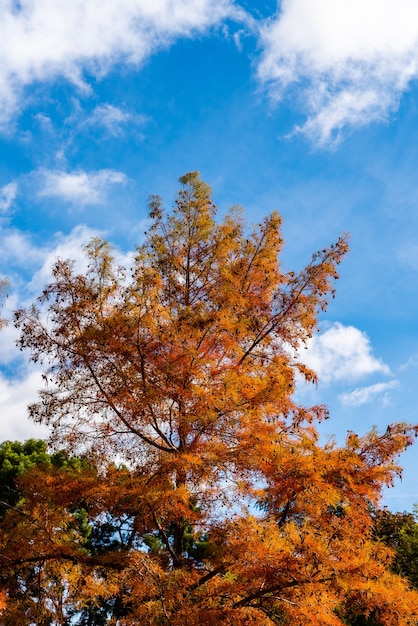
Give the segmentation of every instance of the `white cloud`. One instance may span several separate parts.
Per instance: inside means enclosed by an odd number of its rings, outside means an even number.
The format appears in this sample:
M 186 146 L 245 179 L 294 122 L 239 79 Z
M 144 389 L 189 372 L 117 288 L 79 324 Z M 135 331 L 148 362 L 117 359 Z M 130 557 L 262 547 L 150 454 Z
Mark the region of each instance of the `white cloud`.
M 84 271 L 86 264 L 84 260 L 83 246 L 89 242 L 92 238 L 101 234 L 99 231 L 81 225 L 74 228 L 69 234 L 57 233 L 52 237 L 50 241 L 39 246 L 26 234 L 17 229 L 9 228 L 0 228 L 0 272 L 9 277 L 10 281 L 9 296 L 5 304 L 4 312 L 7 316 L 16 308 L 22 305 L 24 299 L 39 295 L 46 283 L 51 280 L 51 269 L 54 262 L 57 258 L 67 259 L 75 259 L 75 269 L 80 272 Z M 1 340 L 5 340 L 5 335 L 2 331 Z
M 42 257 L 42 250 L 33 246 L 28 235 L 14 228 L 2 228 L 0 231 L 0 270 L 8 275 L 16 268 L 23 269 L 21 268 L 32 267 L 38 263 Z
M 378 383 L 370 386 L 357 388 L 353 391 L 344 393 L 339 395 L 339 398 L 342 403 L 347 406 L 359 406 L 375 400 L 378 397 L 382 397 L 383 404 L 386 404 L 389 400 L 388 391 L 389 391 L 399 386 L 399 382 L 396 380 L 385 383 Z
M 80 224 L 67 234 L 56 233 L 50 241 L 42 246 L 38 246 L 27 236 L 15 229 L 0 229 L 0 269 L 7 273 L 10 279 L 10 285 L 8 291 L 8 297 L 0 311 L 0 316 L 8 320 L 13 320 L 13 314 L 16 309 L 28 306 L 40 295 L 46 284 L 53 280 L 52 269 L 58 259 L 73 261 L 74 271 L 82 274 L 86 272 L 88 264 L 84 249 L 93 237 L 99 237 L 104 234 L 99 231 Z M 16 345 L 18 333 L 11 322 L 1 330 L 0 341 L 0 367 L 8 366 L 22 356 Z M 124 253 L 116 249 L 112 252 L 117 266 L 130 267 L 135 251 Z
M 0 317 L 6 320 L 6 325 L 1 328 L 0 341 L 0 368 L 7 367 L 18 360 L 21 360 L 21 352 L 17 349 L 16 342 L 19 334 L 12 321 L 14 312 L 18 307 L 18 300 L 16 292 L 9 294 L 6 300 L 0 300 Z
M 126 182 L 127 178 L 122 172 L 108 169 L 90 173 L 82 171 L 71 172 L 43 170 L 38 173 L 42 181 L 40 190 L 38 195 L 42 197 L 52 197 L 59 198 L 67 202 L 76 203 L 81 206 L 99 204 L 105 201 L 106 195 L 110 187 L 114 184 L 121 184 Z
M 9 380 L 0 375 L 0 401 L 2 409 L 2 417 L 0 421 L 0 442 L 7 440 L 25 440 L 32 437 L 39 438 L 44 438 L 47 433 L 46 428 L 35 424 L 28 419 L 27 406 L 37 400 L 37 391 L 43 386 L 40 370 L 31 370 L 22 380 L 14 379 Z
M 46 284 L 53 280 L 52 269 L 58 259 L 72 261 L 74 272 L 78 274 L 85 274 L 89 265 L 89 261 L 85 253 L 85 246 L 95 237 L 103 238 L 103 233 L 97 230 L 94 230 L 84 225 L 77 225 L 67 236 L 57 232 L 54 239 L 49 246 L 40 251 L 40 255 L 42 262 L 38 265 L 38 269 L 33 274 L 30 282 L 26 286 L 30 300 L 35 295 L 39 295 Z M 136 253 L 135 249 L 124 253 L 115 247 L 111 251 L 116 267 L 131 267 Z
M 138 125 L 142 124 L 146 121 L 144 116 L 135 115 L 109 104 L 104 104 L 96 107 L 92 113 L 80 126 L 100 126 L 105 128 L 109 135 L 116 137 L 121 135 L 123 131 L 123 126 L 129 123 Z
M 31 238 L 17 229 L 0 228 L 0 269 L 6 268 L 11 278 L 10 293 L 1 312 L 7 319 L 12 319 L 13 311 L 21 307 L 28 307 L 42 291 L 47 283 L 52 280 L 52 268 L 57 258 L 74 260 L 74 272 L 85 273 L 88 263 L 83 248 L 92 238 L 103 234 L 80 224 L 68 234 L 58 233 L 47 243 L 38 247 Z M 34 366 L 27 368 L 24 364 L 23 356 L 15 344 L 20 332 L 11 323 L 0 331 L 0 399 L 2 416 L 0 422 L 0 442 L 7 439 L 15 439 L 24 440 L 30 437 L 46 437 L 47 429 L 36 425 L 27 419 L 27 405 L 37 400 L 37 390 L 44 387 L 39 369 Z M 135 251 L 124 254 L 117 249 L 114 252 L 116 265 L 130 266 Z
M 0 188 L 0 213 L 5 213 L 8 211 L 16 197 L 18 188 L 16 181 L 12 181 L 12 182 Z
M 95 237 L 104 237 L 105 233 L 81 224 L 72 229 L 68 234 L 58 232 L 47 242 L 39 246 L 26 234 L 17 229 L 7 228 L 0 228 L 0 271 L 10 278 L 9 296 L 4 305 L 4 314 L 9 317 L 14 310 L 21 306 L 25 306 L 41 293 L 45 285 L 52 280 L 52 267 L 57 259 L 73 260 L 75 273 L 85 273 L 88 263 L 83 248 Z M 116 248 L 112 252 L 117 266 L 130 267 L 136 250 L 125 253 Z M 148 226 L 145 219 L 141 225 L 142 231 Z M 4 341 L 6 336 L 3 330 L 0 338 Z M 2 361 L 0 349 L 0 366 Z
M 418 78 L 418 3 L 414 0 L 282 0 L 281 9 L 276 18 L 265 23 L 261 30 L 262 57 L 258 69 L 259 79 L 268 84 L 272 98 L 279 99 L 293 87 L 298 90 L 298 101 L 307 120 L 299 130 L 322 146 L 339 139 L 345 127 L 365 125 L 374 120 L 385 120 L 389 113 L 397 108 L 401 97 L 411 80 Z
M 117 62 L 139 64 L 158 48 L 168 45 L 180 37 L 188 37 L 205 31 L 212 26 L 218 24 L 227 16 L 239 13 L 239 9 L 233 7 L 231 0 L 136 0 L 61 0 L 22 0 L 18 3 L 10 0 L 0 0 L 0 123 L 6 124 L 10 117 L 20 106 L 24 87 L 36 81 L 54 80 L 58 76 L 63 76 L 82 88 L 88 89 L 83 78 L 84 70 L 92 72 L 99 77 L 105 74 Z
M 408 357 L 407 361 L 400 365 L 399 370 L 403 371 L 411 367 L 416 368 L 418 364 L 418 355 L 416 353 L 409 358 Z
M 358 380 L 365 376 L 378 373 L 383 374 L 390 374 L 390 368 L 380 360 L 373 356 L 370 341 L 366 334 L 353 326 L 345 326 L 339 323 L 335 323 L 329 329 L 310 340 L 307 350 L 300 353 L 299 358 L 309 367 L 317 373 L 320 381 L 325 382 Z
M 100 236 L 100 234 L 97 230 L 93 230 L 83 225 L 78 225 L 67 235 L 58 232 L 50 245 L 42 250 L 42 262 L 37 266 L 40 268 L 35 271 L 28 286 L 29 293 L 39 295 L 46 284 L 52 280 L 52 269 L 57 259 L 68 260 L 74 261 L 74 271 L 78 273 L 85 273 L 88 263 L 84 251 L 84 246 L 88 244 L 93 237 Z

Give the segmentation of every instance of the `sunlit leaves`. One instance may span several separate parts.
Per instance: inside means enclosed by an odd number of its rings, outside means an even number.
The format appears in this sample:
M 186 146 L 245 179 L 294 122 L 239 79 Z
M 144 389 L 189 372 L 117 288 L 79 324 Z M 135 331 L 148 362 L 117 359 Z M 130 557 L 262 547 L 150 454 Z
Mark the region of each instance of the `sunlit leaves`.
M 317 328 L 318 312 L 327 306 L 347 244 L 346 237 L 316 254 L 300 272 L 284 272 L 279 261 L 282 242 L 278 213 L 271 214 L 252 230 L 245 225 L 240 209 L 234 208 L 218 223 L 209 188 L 194 171 L 179 179 L 182 185 L 172 212 L 167 212 L 158 196 L 150 198 L 150 228 L 129 269 L 116 267 L 108 244 L 96 239 L 85 249 L 90 263 L 86 275 L 76 275 L 71 262 L 57 261 L 52 280 L 35 307 L 17 312 L 16 323 L 21 329 L 20 345 L 45 366 L 45 387 L 30 410 L 33 419 L 51 425 L 51 444 L 88 456 L 90 464 L 82 468 L 34 470 L 20 481 L 21 505 L 7 514 L 3 526 L 3 567 L 10 590 L 15 585 L 7 610 L 23 625 L 32 623 L 18 611 L 52 610 L 30 583 L 35 566 L 51 598 L 57 598 L 73 620 L 94 614 L 102 623 L 167 625 L 256 624 L 339 625 L 351 601 L 389 626 L 412 623 L 417 617 L 416 593 L 409 590 L 406 582 L 389 571 L 392 552 L 374 540 L 371 510 L 399 470 L 395 459 L 410 443 L 414 428 L 395 424 L 383 434 L 374 431 L 362 438 L 350 432 L 345 446 L 320 443 L 316 423 L 329 415 L 325 406 L 301 407 L 294 398 L 297 375 L 314 382 L 316 374 L 296 361 L 295 353 Z M 61 619 L 56 610 L 51 620 Z

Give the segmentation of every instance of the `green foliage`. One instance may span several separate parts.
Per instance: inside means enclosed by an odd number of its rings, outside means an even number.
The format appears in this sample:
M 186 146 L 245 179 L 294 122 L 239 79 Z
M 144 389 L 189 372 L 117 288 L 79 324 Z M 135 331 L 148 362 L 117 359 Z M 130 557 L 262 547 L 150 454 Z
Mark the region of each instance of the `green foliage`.
M 23 443 L 18 441 L 6 441 L 0 445 L 0 516 L 2 519 L 8 507 L 17 505 L 20 499 L 21 495 L 16 483 L 17 477 L 25 473 L 31 468 L 37 465 L 51 466 L 51 456 L 48 454 L 46 442 L 42 440 L 31 439 Z
M 374 534 L 377 539 L 383 541 L 386 545 L 395 550 L 395 556 L 392 565 L 392 571 L 408 579 L 411 585 L 418 590 L 418 509 L 416 505 L 413 513 L 404 512 L 393 513 L 386 509 L 380 510 L 375 513 L 374 526 Z
M 0 520 L 4 517 L 6 510 L 17 505 L 21 498 L 21 493 L 16 480 L 36 466 L 47 468 L 53 467 L 59 469 L 78 471 L 88 467 L 90 463 L 86 460 L 78 457 L 69 457 L 66 452 L 60 451 L 49 454 L 46 441 L 38 439 L 30 439 L 24 442 L 16 441 L 6 441 L 0 444 Z

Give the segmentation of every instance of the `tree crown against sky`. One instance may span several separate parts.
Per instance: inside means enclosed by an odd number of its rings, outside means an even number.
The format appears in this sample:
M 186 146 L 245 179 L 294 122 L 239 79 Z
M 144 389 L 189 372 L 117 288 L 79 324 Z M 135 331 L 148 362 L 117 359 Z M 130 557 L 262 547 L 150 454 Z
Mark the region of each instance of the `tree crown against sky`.
M 103 441 L 108 451 L 114 439 L 118 455 L 125 451 L 130 460 L 145 446 L 146 452 L 165 452 L 172 461 L 183 451 L 205 450 L 206 444 L 228 450 L 234 439 L 234 429 L 242 439 L 250 413 L 259 419 L 271 411 L 273 420 L 305 421 L 309 415 L 291 399 L 297 372 L 314 381 L 316 375 L 293 356 L 316 328 L 318 310 L 325 307 L 337 274 L 336 268 L 348 246 L 345 238 L 314 256 L 310 265 L 298 274 L 282 272 L 277 259 L 282 247 L 279 214 L 273 213 L 252 232 L 246 232 L 240 210 L 236 207 L 218 226 L 209 187 L 193 172 L 181 178 L 182 185 L 173 214 L 166 216 L 159 197 L 150 198 L 151 225 L 145 243 L 137 249 L 131 273 L 114 265 L 108 243 L 95 238 L 87 248 L 89 267 L 86 275 L 74 275 L 71 261 L 58 261 L 53 270 L 54 282 L 45 289 L 40 299 L 42 307 L 16 313 L 21 330 L 20 346 L 31 350 L 32 359 L 52 363 L 45 375 L 46 389 L 41 392 L 41 401 L 30 408 L 33 419 L 53 425 L 53 438 L 95 448 Z M 325 415 L 324 407 L 316 407 L 318 415 Z M 45 304 L 48 310 L 48 323 L 44 317 Z
M 98 235 L 111 241 L 116 257 L 126 254 L 142 236 L 146 220 L 145 197 L 154 189 L 168 199 L 175 195 L 177 173 L 197 169 L 211 182 L 217 205 L 245 204 L 248 221 L 258 223 L 265 207 L 279 209 L 286 243 L 282 258 L 286 267 L 301 267 L 312 252 L 347 229 L 352 235 L 351 253 L 344 263 L 338 299 L 323 319 L 322 332 L 308 344 L 320 379 L 317 387 L 307 387 L 304 404 L 327 403 L 340 424 L 326 430 L 343 442 L 346 422 L 356 431 L 366 432 L 376 423 L 383 429 L 394 419 L 394 409 L 408 421 L 414 421 L 418 344 L 416 329 L 418 302 L 416 287 L 418 263 L 415 167 L 418 148 L 417 98 L 418 84 L 411 59 L 417 55 L 417 6 L 409 0 L 400 1 L 296 0 L 277 2 L 190 0 L 160 1 L 130 0 L 122 5 L 114 0 L 91 1 L 87 13 L 82 0 L 29 2 L 2 4 L 0 124 L 0 276 L 9 276 L 11 285 L 4 316 L 33 300 L 49 281 L 53 261 L 57 256 L 82 262 L 79 245 Z M 16 351 L 14 329 L 10 325 L 0 336 L 0 394 L 4 399 L 4 416 L 0 424 L 0 440 L 45 437 L 45 431 L 26 419 L 26 405 L 34 402 L 41 374 Z M 417 498 L 415 456 L 410 452 L 403 457 L 404 475 L 385 503 L 394 510 L 411 509 Z M 124 208 L 115 220 L 115 206 Z
M 195 171 L 183 176 L 174 211 L 167 213 L 158 197 L 150 198 L 150 225 L 144 242 L 137 250 L 130 270 L 115 266 L 107 243 L 95 238 L 86 249 L 90 265 L 86 274 L 76 274 L 71 261 L 58 261 L 37 306 L 17 312 L 21 348 L 30 349 L 32 359 L 45 364 L 44 383 L 38 402 L 30 407 L 32 418 L 50 426 L 52 444 L 95 460 L 86 470 L 37 472 L 21 480 L 22 506 L 9 511 L 1 528 L 3 585 L 10 595 L 6 616 L 25 615 L 28 624 L 37 610 L 52 624 L 101 602 L 106 604 L 105 623 L 194 624 L 341 624 L 350 606 L 381 624 L 408 626 L 418 616 L 418 597 L 405 580 L 389 571 L 391 550 L 373 540 L 371 507 L 379 502 L 383 487 L 391 484 L 399 469 L 395 459 L 411 443 L 415 428 L 395 423 L 381 435 L 375 430 L 361 437 L 350 431 L 344 446 L 320 442 L 316 422 L 329 415 L 325 406 L 304 407 L 295 400 L 294 391 L 298 376 L 314 382 L 317 375 L 298 360 L 298 350 L 317 328 L 319 311 L 326 307 L 341 260 L 348 248 L 345 237 L 315 255 L 300 273 L 282 271 L 279 260 L 282 244 L 279 214 L 273 213 L 251 231 L 245 227 L 241 211 L 235 208 L 218 224 L 209 188 Z M 121 539 L 115 544 L 110 541 L 104 554 L 87 544 L 84 521 L 99 529 L 105 521 Z M 38 588 L 15 579 L 20 566 L 24 581 L 33 576 L 33 565 L 57 604 L 40 594 Z

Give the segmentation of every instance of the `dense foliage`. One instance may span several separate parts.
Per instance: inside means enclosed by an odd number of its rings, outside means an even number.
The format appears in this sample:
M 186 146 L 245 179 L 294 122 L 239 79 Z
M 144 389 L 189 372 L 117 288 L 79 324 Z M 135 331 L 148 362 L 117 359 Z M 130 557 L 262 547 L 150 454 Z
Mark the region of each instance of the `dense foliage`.
M 396 423 L 382 435 L 374 431 L 362 437 L 350 432 L 344 446 L 319 443 L 316 423 L 327 415 L 326 406 L 304 407 L 295 402 L 294 391 L 298 375 L 315 382 L 316 374 L 298 361 L 298 350 L 317 328 L 317 312 L 326 307 L 347 243 L 344 239 L 314 255 L 308 266 L 298 273 L 282 271 L 278 258 L 282 247 L 279 216 L 274 212 L 250 233 L 236 208 L 217 224 L 209 189 L 194 172 L 183 177 L 175 208 L 168 214 L 157 197 L 150 200 L 150 229 L 129 271 L 116 266 L 107 243 L 94 239 L 87 250 L 90 265 L 86 275 L 76 275 L 71 262 L 57 261 L 52 280 L 35 306 L 17 313 L 21 347 L 29 349 L 33 360 L 45 364 L 45 387 L 30 412 L 34 420 L 50 425 L 52 445 L 86 461 L 79 464 L 37 465 L 18 479 L 20 500 L 8 510 L 0 527 L 0 580 L 5 596 L 2 624 L 91 624 L 201 626 L 213 624 L 342 625 L 354 610 L 382 626 L 416 625 L 418 614 L 418 596 L 406 579 L 391 570 L 392 550 L 374 536 L 373 507 L 399 470 L 395 459 L 412 441 L 413 428 Z
M 374 538 L 383 542 L 395 551 L 395 557 L 391 565 L 392 571 L 408 579 L 411 585 L 418 590 L 418 520 L 417 522 L 418 508 L 413 512 L 393 513 L 387 509 L 377 510 L 374 516 Z

